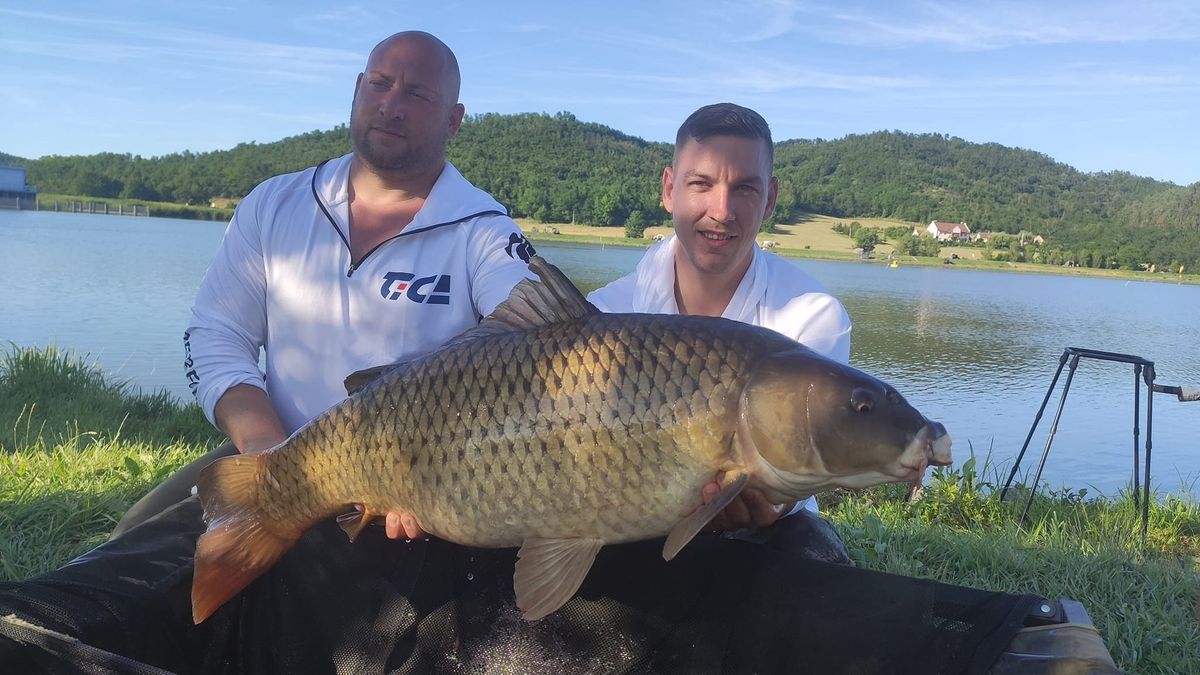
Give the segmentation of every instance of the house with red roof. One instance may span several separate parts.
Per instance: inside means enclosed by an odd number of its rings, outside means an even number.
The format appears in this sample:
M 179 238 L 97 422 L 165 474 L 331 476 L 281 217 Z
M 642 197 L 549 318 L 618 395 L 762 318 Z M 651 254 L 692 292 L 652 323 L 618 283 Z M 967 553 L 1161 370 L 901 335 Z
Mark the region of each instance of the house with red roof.
M 926 228 L 915 228 L 913 234 L 917 235 L 923 232 L 930 235 L 943 242 L 952 240 L 967 241 L 971 239 L 972 232 L 968 225 L 964 222 L 957 223 L 933 220 Z

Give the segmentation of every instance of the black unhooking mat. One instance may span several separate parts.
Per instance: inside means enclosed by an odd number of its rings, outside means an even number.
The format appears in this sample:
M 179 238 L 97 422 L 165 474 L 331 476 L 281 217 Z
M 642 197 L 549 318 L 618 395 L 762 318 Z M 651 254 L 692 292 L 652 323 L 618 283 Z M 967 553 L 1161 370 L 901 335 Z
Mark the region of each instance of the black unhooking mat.
M 352 545 L 332 521 L 312 529 L 276 566 L 199 627 L 190 620 L 191 558 L 196 537 L 203 531 L 199 504 L 193 497 L 55 571 L 24 582 L 0 584 L 0 672 L 33 673 L 459 673 L 968 673 L 985 672 L 1016 634 L 1039 597 L 988 592 L 808 560 L 762 545 L 701 535 L 669 563 L 661 559 L 661 540 L 603 548 L 580 593 L 563 608 L 537 623 L 522 622 L 512 600 L 513 550 L 472 549 L 441 541 L 395 542 L 373 527 Z

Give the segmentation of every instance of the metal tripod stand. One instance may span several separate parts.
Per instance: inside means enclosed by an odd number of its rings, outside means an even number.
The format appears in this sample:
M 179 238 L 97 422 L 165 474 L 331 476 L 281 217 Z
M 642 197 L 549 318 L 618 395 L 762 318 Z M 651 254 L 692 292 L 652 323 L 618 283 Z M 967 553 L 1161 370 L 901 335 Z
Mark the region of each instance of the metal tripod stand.
M 1142 537 L 1147 536 L 1150 495 L 1150 474 L 1152 447 L 1153 399 L 1154 392 L 1174 394 L 1182 401 L 1200 399 L 1200 392 L 1194 388 L 1158 385 L 1154 382 L 1156 375 L 1154 363 L 1139 356 L 1072 347 L 1067 347 L 1061 356 L 1059 365 L 1001 493 L 1001 501 L 1004 500 L 1065 365 L 1069 362 L 1069 371 L 1043 453 L 1018 524 L 1023 524 L 1031 505 L 1047 459 L 1080 358 L 1088 358 L 1106 361 L 1129 363 L 1134 365 L 1133 426 L 1133 494 L 1135 507 L 1140 504 L 1142 511 Z M 1142 381 L 1146 386 L 1146 428 L 1144 470 L 1140 472 L 1139 452 L 1140 388 Z M 1139 490 L 1139 471 L 1144 481 Z

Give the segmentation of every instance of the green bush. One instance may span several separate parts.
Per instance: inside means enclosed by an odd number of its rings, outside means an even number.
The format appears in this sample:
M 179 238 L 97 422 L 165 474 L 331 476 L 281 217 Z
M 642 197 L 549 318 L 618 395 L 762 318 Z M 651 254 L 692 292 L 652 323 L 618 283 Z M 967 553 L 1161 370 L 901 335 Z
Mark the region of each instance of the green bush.
M 631 239 L 640 239 L 644 237 L 645 230 L 647 226 L 647 217 L 640 211 L 632 211 L 626 219 L 624 226 L 624 237 Z

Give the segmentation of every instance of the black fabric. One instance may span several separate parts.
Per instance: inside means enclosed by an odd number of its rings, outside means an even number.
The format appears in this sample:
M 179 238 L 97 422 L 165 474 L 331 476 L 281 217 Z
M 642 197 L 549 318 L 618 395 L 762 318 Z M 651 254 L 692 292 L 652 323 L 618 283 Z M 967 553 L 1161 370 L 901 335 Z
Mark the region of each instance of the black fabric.
M 191 496 L 191 490 L 196 484 L 202 470 L 217 459 L 238 454 L 236 446 L 231 442 L 226 442 L 186 465 L 175 473 L 158 484 L 129 508 L 115 527 L 110 538 L 115 538 L 136 526 L 156 516 L 175 504 Z
M 807 509 L 801 509 L 796 513 L 782 518 L 770 527 L 742 529 L 722 534 L 722 538 L 735 539 L 762 544 L 786 553 L 818 561 L 854 566 L 846 545 L 832 525 L 820 515 Z
M 105 657 L 124 658 L 177 673 L 489 673 L 493 672 L 736 673 L 984 673 L 1020 628 L 1038 596 L 992 593 L 809 560 L 758 544 L 702 535 L 671 562 L 661 560 L 661 540 L 605 547 L 576 598 L 547 618 L 533 624 L 520 619 L 512 600 L 513 550 L 472 549 L 441 541 L 399 542 L 387 540 L 380 528 L 370 528 L 352 545 L 332 521 L 312 529 L 277 565 L 199 627 L 190 621 L 191 554 L 203 526 L 197 501 L 191 498 L 54 572 L 24 582 L 0 584 L 0 612 L 76 638 L 99 651 L 90 656 L 55 645 L 52 639 L 36 644 L 14 637 L 12 625 L 0 621 L 0 663 L 20 663 L 31 672 L 66 672 Z M 94 672 L 131 672 L 116 664 Z

